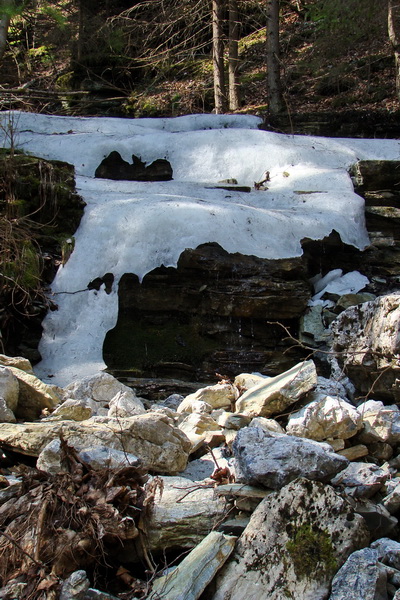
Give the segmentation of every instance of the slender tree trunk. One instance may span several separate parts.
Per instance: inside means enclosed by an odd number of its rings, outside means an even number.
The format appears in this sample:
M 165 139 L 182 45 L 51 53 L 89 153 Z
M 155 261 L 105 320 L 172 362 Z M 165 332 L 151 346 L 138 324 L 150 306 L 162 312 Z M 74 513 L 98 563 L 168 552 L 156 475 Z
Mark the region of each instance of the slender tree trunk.
M 240 106 L 239 70 L 239 56 L 238 52 L 239 32 L 240 27 L 238 13 L 238 4 L 237 0 L 229 0 L 229 61 L 228 65 L 229 85 L 229 110 L 237 110 Z
M 223 9 L 223 0 L 212 0 L 212 19 L 213 41 L 213 62 L 214 84 L 214 90 L 215 110 L 217 114 L 225 111 L 226 107 L 225 80 L 224 72 L 223 39 L 222 31 Z
M 388 32 L 390 41 L 393 49 L 395 61 L 395 66 L 396 88 L 397 97 L 400 101 L 400 0 L 389 0 L 388 5 Z
M 269 109 L 271 115 L 279 114 L 282 110 L 283 106 L 281 90 L 280 67 L 279 23 L 279 12 L 280 4 L 279 0 L 267 0 L 267 54 L 266 58 L 267 68 L 267 78 Z
M 7 41 L 12 9 L 14 8 L 14 4 L 13 0 L 0 0 L 0 60 L 3 58 L 6 48 Z

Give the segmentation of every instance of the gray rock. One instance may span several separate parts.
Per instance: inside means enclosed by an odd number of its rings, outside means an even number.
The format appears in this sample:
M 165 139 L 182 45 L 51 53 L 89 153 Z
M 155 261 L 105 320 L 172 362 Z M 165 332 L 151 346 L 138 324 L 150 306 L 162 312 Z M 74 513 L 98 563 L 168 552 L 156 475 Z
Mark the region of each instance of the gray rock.
M 396 513 L 400 508 L 400 483 L 398 483 L 394 489 L 386 496 L 382 499 L 382 505 L 392 514 Z
M 229 408 L 233 402 L 234 403 L 238 396 L 238 390 L 234 385 L 222 382 L 215 385 L 199 389 L 196 392 L 185 397 L 176 410 L 180 413 L 183 412 L 193 412 L 193 404 L 200 400 L 210 405 L 213 409 L 222 408 Z
M 377 550 L 379 560 L 385 564 L 398 570 L 400 570 L 400 543 L 396 541 L 389 538 L 381 538 L 371 543 L 371 548 Z
M 6 406 L 9 409 L 13 412 L 16 410 L 18 403 L 19 389 L 19 385 L 18 380 L 9 368 L 5 367 L 0 367 L 0 397 L 3 398 Z
M 5 422 L 14 423 L 16 422 L 16 418 L 13 412 L 8 406 L 4 398 L 0 396 L 0 422 Z
M 106 469 L 119 469 L 129 466 L 139 467 L 143 465 L 140 459 L 134 455 L 129 453 L 104 446 L 98 446 L 91 448 L 83 449 L 78 452 L 78 456 L 85 462 L 89 464 L 91 468 L 95 470 Z M 68 465 L 63 463 L 61 459 L 61 444 L 59 439 L 55 439 L 45 446 L 38 458 L 37 463 L 37 468 L 48 473 L 55 474 L 68 470 Z
M 235 551 L 216 579 L 216 592 L 212 600 L 283 600 L 288 597 L 300 600 L 326 600 L 331 579 L 336 569 L 343 564 L 352 551 L 365 546 L 369 537 L 361 517 L 353 514 L 346 501 L 334 492 L 331 487 L 301 478 L 291 483 L 281 490 L 266 497 L 255 510 L 247 527 L 237 543 Z
M 355 505 L 355 511 L 364 518 L 366 524 L 371 534 L 371 539 L 375 540 L 386 536 L 396 527 L 398 520 L 389 513 L 384 506 L 375 503 L 368 499 L 358 499 Z
M 222 448 L 215 448 L 213 451 L 214 459 L 210 452 L 205 454 L 198 459 L 189 462 L 185 470 L 179 475 L 193 481 L 199 481 L 211 477 L 217 466 L 216 462 L 221 469 L 227 467 L 232 471 L 232 459 L 224 457 L 224 452 Z M 216 463 L 214 460 L 215 457 Z
M 54 439 L 59 439 L 61 434 L 77 451 L 90 447 L 105 446 L 138 456 L 143 462 L 143 468 L 162 473 L 176 473 L 181 471 L 186 467 L 188 455 L 191 445 L 185 434 L 176 427 L 168 417 L 157 413 L 148 413 L 124 419 L 119 419 L 104 417 L 93 417 L 86 421 L 77 422 L 73 421 L 54 421 L 27 423 L 0 423 L 0 441 L 7 447 L 19 452 L 32 456 L 38 456 L 43 448 Z
M 262 485 L 268 488 L 279 489 L 300 476 L 309 479 L 321 481 L 328 481 L 348 465 L 348 460 L 334 453 L 328 444 L 321 444 L 315 441 L 286 435 L 268 432 L 257 427 L 247 427 L 239 431 L 233 444 L 233 451 L 240 475 L 239 480 L 252 485 Z
M 86 593 L 90 586 L 90 583 L 84 570 L 79 570 L 74 572 L 62 583 L 60 593 L 60 600 L 85 600 L 86 596 Z
M 104 372 L 100 372 L 94 375 L 72 383 L 65 388 L 70 398 L 81 399 L 90 398 L 98 402 L 109 402 L 120 392 L 125 392 L 135 398 L 135 394 L 132 389 L 119 382 L 119 381 L 110 374 Z
M 160 477 L 163 487 L 162 495 L 156 494 L 155 502 L 150 518 L 146 524 L 147 530 L 146 543 L 150 552 L 163 552 L 166 548 L 171 549 L 193 548 L 202 541 L 205 536 L 209 534 L 217 522 L 222 521 L 225 509 L 225 502 L 214 495 L 214 485 L 205 485 L 200 482 L 193 482 L 182 477 Z
M 395 358 L 400 352 L 400 293 L 379 297 L 375 300 L 348 309 L 341 313 L 331 325 L 333 335 L 332 350 L 337 352 L 337 361 L 359 390 L 364 393 L 368 393 L 372 387 L 375 393 L 384 398 L 397 402 L 400 398 L 400 366 Z
M 369 498 L 378 492 L 387 479 L 389 475 L 387 471 L 379 468 L 376 464 L 353 462 L 331 480 L 331 484 L 335 487 L 339 487 L 344 490 L 351 496 L 359 498 Z
M 378 567 L 378 552 L 370 548 L 365 548 L 350 555 L 350 556 L 335 576 L 332 583 L 332 590 L 329 600 L 387 600 L 386 583 L 386 572 Z

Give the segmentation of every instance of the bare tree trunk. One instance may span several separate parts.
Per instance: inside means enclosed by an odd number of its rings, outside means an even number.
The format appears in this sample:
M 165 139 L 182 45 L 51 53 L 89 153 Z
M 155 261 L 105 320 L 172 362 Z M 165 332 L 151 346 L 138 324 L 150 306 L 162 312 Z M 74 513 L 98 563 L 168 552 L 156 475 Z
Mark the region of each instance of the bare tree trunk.
M 229 0 L 229 60 L 228 64 L 229 86 L 229 110 L 235 110 L 239 109 L 240 105 L 239 70 L 239 63 L 238 45 L 239 39 L 239 29 L 238 4 L 237 0 Z
M 225 81 L 224 70 L 223 41 L 222 30 L 223 8 L 223 0 L 212 0 L 212 19 L 213 41 L 213 62 L 214 84 L 214 90 L 215 110 L 217 114 L 225 111 L 226 107 Z
M 269 109 L 271 115 L 279 114 L 282 110 L 283 106 L 281 90 L 280 67 L 279 23 L 279 12 L 280 4 L 279 0 L 267 0 L 267 53 L 266 57 L 267 69 L 267 78 Z
M 12 10 L 14 8 L 14 4 L 13 0 L 0 0 L 0 60 L 3 58 L 6 48 L 8 33 L 10 22 Z
M 389 0 L 388 5 L 388 32 L 390 41 L 394 52 L 395 64 L 396 88 L 397 97 L 400 101 L 400 0 Z

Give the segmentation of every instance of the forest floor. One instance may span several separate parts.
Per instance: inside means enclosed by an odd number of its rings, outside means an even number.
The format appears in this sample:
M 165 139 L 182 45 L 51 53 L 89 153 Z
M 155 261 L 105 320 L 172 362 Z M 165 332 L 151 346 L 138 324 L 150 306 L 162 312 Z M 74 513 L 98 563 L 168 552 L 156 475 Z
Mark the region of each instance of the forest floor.
M 210 54 L 205 53 L 193 59 L 170 65 L 167 69 L 153 69 L 140 77 L 133 75 L 123 83 L 117 83 L 87 69 L 80 82 L 75 81 L 72 96 L 65 85 L 71 72 L 67 44 L 57 46 L 56 51 L 49 53 L 46 45 L 39 46 L 35 52 L 29 51 L 29 59 L 24 66 L 14 51 L 9 53 L 0 69 L 0 102 L 3 109 L 8 107 L 52 113 L 145 117 L 160 117 L 213 111 L 213 80 Z M 394 58 L 383 19 L 369 34 L 355 35 L 354 29 L 348 33 L 345 29 L 338 35 L 321 33 L 319 22 L 301 18 L 291 7 L 283 10 L 281 22 L 282 82 L 286 115 L 327 112 L 358 111 L 385 111 L 392 113 L 400 108 L 396 95 Z M 261 26 L 240 40 L 240 74 L 241 108 L 238 112 L 268 116 L 265 58 L 266 48 L 265 28 Z M 107 71 L 108 65 L 103 65 L 103 72 Z

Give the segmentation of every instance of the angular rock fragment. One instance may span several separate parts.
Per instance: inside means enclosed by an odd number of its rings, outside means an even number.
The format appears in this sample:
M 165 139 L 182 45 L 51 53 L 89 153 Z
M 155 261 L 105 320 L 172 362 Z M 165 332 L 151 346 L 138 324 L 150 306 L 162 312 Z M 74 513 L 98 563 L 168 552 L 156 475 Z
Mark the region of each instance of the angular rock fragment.
M 308 404 L 298 411 L 291 414 L 286 428 L 287 434 L 313 439 L 318 441 L 322 441 L 328 439 L 347 439 L 353 437 L 362 427 L 362 417 L 355 407 L 343 400 L 329 396 L 325 396 L 321 400 L 317 400 Z
M 395 405 L 386 406 L 381 401 L 369 400 L 358 406 L 358 411 L 362 417 L 363 429 L 360 433 L 359 437 L 360 441 L 366 444 L 380 442 L 396 445 L 400 442 L 400 409 Z
M 375 300 L 348 309 L 341 313 L 331 325 L 333 335 L 332 350 L 337 353 L 337 361 L 360 392 L 367 393 L 373 388 L 375 396 L 395 402 L 400 401 L 400 366 L 396 358 L 400 353 L 400 293 L 379 297 Z
M 258 416 L 269 417 L 278 414 L 283 411 L 312 389 L 317 385 L 317 375 L 315 365 L 313 361 L 309 360 L 296 365 L 289 370 L 275 377 L 270 378 L 252 387 L 240 397 L 236 403 L 236 412 L 252 416 Z
M 280 489 L 298 477 L 305 477 L 309 479 L 321 481 L 328 481 L 348 465 L 347 459 L 333 452 L 331 446 L 314 441 L 287 435 L 268 432 L 257 427 L 247 427 L 239 431 L 233 444 L 233 452 L 237 463 L 239 480 L 252 485 L 260 485 L 274 489 Z
M 208 534 L 184 559 L 171 573 L 155 580 L 153 586 L 150 598 L 158 596 L 168 598 L 168 600 L 197 600 L 205 588 L 225 562 L 232 552 L 237 538 L 233 536 L 228 536 L 219 532 L 213 531 Z
M 201 401 L 208 403 L 213 409 L 224 408 L 229 408 L 235 401 L 238 395 L 237 388 L 231 384 L 227 383 L 218 383 L 218 384 L 199 389 L 194 393 L 187 396 L 184 399 L 177 408 L 177 413 L 188 412 L 193 412 L 193 406 L 196 402 Z
M 54 386 L 49 385 L 43 382 L 34 375 L 13 367 L 6 367 L 13 373 L 17 379 L 19 384 L 19 392 L 18 405 L 15 412 L 17 419 L 34 420 L 39 417 L 43 409 L 54 409 L 62 400 L 62 391 Z
M 19 389 L 19 385 L 17 377 L 13 374 L 11 370 L 5 367 L 0 367 L 0 398 L 3 398 L 4 402 L 8 409 L 14 412 L 16 410 L 18 403 Z
M 371 548 L 377 550 L 378 554 L 378 559 L 385 564 L 390 566 L 400 571 L 400 542 L 385 537 L 379 539 L 375 541 L 371 544 Z
M 380 568 L 378 561 L 378 552 L 370 547 L 353 552 L 335 576 L 332 583 L 332 591 L 329 600 L 374 600 L 387 598 L 386 589 L 387 576 L 385 570 Z
M 368 463 L 355 462 L 350 464 L 330 481 L 334 487 L 339 487 L 344 490 L 348 494 L 354 497 L 358 497 L 371 498 L 374 494 L 378 492 L 387 479 L 389 475 L 387 471 L 380 469 L 377 465 Z
M 225 502 L 214 495 L 214 486 L 200 482 L 194 482 L 182 477 L 160 477 L 163 488 L 162 495 L 156 494 L 154 506 L 149 520 L 146 525 L 147 529 L 146 544 L 149 550 L 153 552 L 163 552 L 166 548 L 171 549 L 193 548 L 202 541 L 205 536 L 209 534 L 218 522 L 222 521 L 225 509 Z

